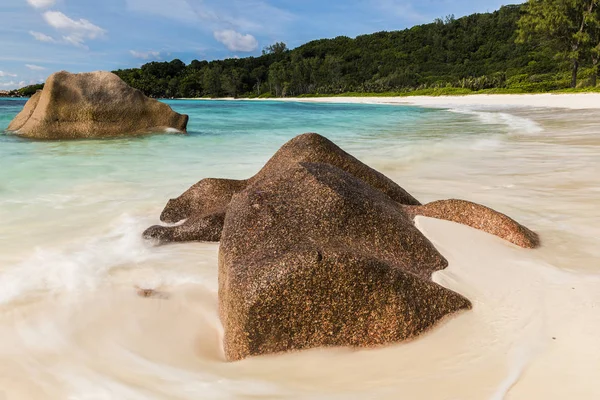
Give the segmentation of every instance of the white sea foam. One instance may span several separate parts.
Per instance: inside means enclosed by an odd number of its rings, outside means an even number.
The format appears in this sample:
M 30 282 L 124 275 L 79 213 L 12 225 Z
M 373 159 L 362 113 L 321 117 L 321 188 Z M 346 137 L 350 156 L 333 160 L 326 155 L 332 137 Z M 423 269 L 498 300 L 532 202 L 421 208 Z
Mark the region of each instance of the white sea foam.
M 164 132 L 167 133 L 181 133 L 181 131 L 175 128 L 168 127 L 164 129 Z
M 481 123 L 489 125 L 496 125 L 505 126 L 511 134 L 524 135 L 533 135 L 538 134 L 544 131 L 544 128 L 537 122 L 529 118 L 517 116 L 506 112 L 488 111 L 483 111 L 466 108 L 452 108 L 448 111 L 460 114 L 470 115 L 476 117 Z
M 48 291 L 58 293 L 64 291 L 77 291 L 94 290 L 101 284 L 110 270 L 126 264 L 140 264 L 151 259 L 156 259 L 159 255 L 151 250 L 141 237 L 141 222 L 127 215 L 123 215 L 115 220 L 107 233 L 98 237 L 76 239 L 65 248 L 46 248 L 42 245 L 36 249 L 30 257 L 15 265 L 3 267 L 0 273 L 0 304 L 5 304 L 33 294 L 38 291 Z
M 528 94 L 524 95 L 518 94 L 488 94 L 461 96 L 420 96 L 398 97 L 333 97 L 311 98 L 287 98 L 277 99 L 277 101 L 321 103 L 375 104 L 408 105 L 413 105 L 439 108 L 458 105 L 465 106 L 478 106 L 485 105 L 497 108 L 506 107 L 532 107 L 566 109 L 600 109 L 600 93 L 585 93 L 559 94 L 547 93 L 545 94 Z M 253 101 L 260 101 L 267 102 L 273 100 L 267 99 L 253 99 Z

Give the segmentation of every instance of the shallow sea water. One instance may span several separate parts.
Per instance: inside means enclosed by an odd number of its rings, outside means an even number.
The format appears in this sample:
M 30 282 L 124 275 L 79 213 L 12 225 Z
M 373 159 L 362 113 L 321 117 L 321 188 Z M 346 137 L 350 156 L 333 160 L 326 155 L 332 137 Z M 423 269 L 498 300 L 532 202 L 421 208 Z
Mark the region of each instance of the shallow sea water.
M 430 109 L 408 106 L 225 101 L 168 101 L 176 111 L 190 115 L 189 135 L 169 134 L 124 139 L 59 142 L 29 141 L 10 134 L 0 134 L 0 377 L 0 399 L 44 399 L 359 398 L 468 399 L 599 397 L 600 393 L 590 383 L 600 377 L 599 296 L 594 294 L 600 280 L 600 125 L 596 111 L 469 107 Z M 257 358 L 233 364 L 223 362 L 221 346 L 222 329 L 217 316 L 217 245 L 197 243 L 155 247 L 141 239 L 141 231 L 155 223 L 166 202 L 204 177 L 246 178 L 254 174 L 283 143 L 303 132 L 320 132 L 366 163 L 383 172 L 423 202 L 461 197 L 493 207 L 542 234 L 543 248 L 525 252 L 479 232 L 437 221 L 419 219 L 419 225 L 450 261 L 451 267 L 434 278 L 437 282 L 465 294 L 474 302 L 474 311 L 459 315 L 417 341 L 375 350 L 328 349 Z M 0 98 L 0 133 L 24 104 L 24 100 Z M 135 286 L 164 290 L 164 299 L 141 299 L 135 295 Z M 543 382 L 555 382 L 563 391 Z

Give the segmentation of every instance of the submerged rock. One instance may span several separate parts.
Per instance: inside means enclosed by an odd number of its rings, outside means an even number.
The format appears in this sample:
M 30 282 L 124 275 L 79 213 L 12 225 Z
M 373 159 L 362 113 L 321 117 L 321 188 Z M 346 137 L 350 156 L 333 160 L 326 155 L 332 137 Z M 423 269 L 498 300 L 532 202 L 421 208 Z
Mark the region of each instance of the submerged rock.
M 506 216 L 486 207 L 460 200 L 449 200 L 423 205 L 393 181 L 359 161 L 325 138 L 316 134 L 303 134 L 286 143 L 253 178 L 246 180 L 206 179 L 193 186 L 180 197 L 169 201 L 161 216 L 162 221 L 170 223 L 185 221 L 177 226 L 153 226 L 143 236 L 164 242 L 183 241 L 221 241 L 219 257 L 219 300 L 220 314 L 225 330 L 224 343 L 227 360 L 239 360 L 249 356 L 326 346 L 351 346 L 368 347 L 403 341 L 425 332 L 447 315 L 472 307 L 467 299 L 431 281 L 432 273 L 444 269 L 448 263 L 423 234 L 413 224 L 416 214 L 445 219 L 471 226 L 499 236 L 523 247 L 531 248 L 540 245 L 537 235 Z
M 170 128 L 182 132 L 186 131 L 188 116 L 176 113 L 168 105 L 147 97 L 137 90 L 130 87 L 115 74 L 108 72 L 98 72 L 74 74 L 63 71 L 54 74 L 49 77 L 42 91 L 38 91 L 26 104 L 24 108 L 9 125 L 8 130 L 16 132 L 25 137 L 48 140 L 57 139 L 103 138 L 123 135 L 165 131 Z

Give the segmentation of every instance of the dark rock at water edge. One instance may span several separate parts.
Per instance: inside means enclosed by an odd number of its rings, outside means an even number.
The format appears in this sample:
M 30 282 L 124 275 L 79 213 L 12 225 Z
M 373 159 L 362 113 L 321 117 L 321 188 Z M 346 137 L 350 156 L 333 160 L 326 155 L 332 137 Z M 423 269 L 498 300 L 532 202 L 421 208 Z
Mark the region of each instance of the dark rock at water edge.
M 446 268 L 447 262 L 418 230 L 407 217 L 399 203 L 352 175 L 330 164 L 316 163 L 296 163 L 286 169 L 254 182 L 243 191 L 233 196 L 226 215 L 219 256 L 219 294 L 220 314 L 225 330 L 225 354 L 229 360 L 239 360 L 249 356 L 327 346 L 369 347 L 398 342 L 414 337 L 429 329 L 445 316 L 471 306 L 467 299 L 432 282 L 431 273 Z
M 508 217 L 486 207 L 460 200 L 449 200 L 423 205 L 393 181 L 359 161 L 322 136 L 315 134 L 303 134 L 286 143 L 253 178 L 245 180 L 206 179 L 193 186 L 180 197 L 169 201 L 161 216 L 167 223 L 184 222 L 174 227 L 156 226 L 147 230 L 144 235 L 162 242 L 185 241 L 221 241 L 219 257 L 219 302 L 221 318 L 225 328 L 224 346 L 228 360 L 239 360 L 249 356 L 328 346 L 348 346 L 369 347 L 404 341 L 425 332 L 446 316 L 471 307 L 470 302 L 460 295 L 438 285 L 431 280 L 432 273 L 444 269 L 448 263 L 423 234 L 414 226 L 413 217 L 421 215 L 462 223 L 501 237 L 523 247 L 533 248 L 540 244 L 537 235 Z

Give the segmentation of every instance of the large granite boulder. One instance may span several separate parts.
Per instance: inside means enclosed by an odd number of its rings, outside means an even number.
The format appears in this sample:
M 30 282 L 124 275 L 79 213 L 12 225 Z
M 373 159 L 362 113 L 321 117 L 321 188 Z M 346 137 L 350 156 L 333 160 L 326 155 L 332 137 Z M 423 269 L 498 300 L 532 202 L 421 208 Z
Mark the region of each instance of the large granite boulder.
M 176 113 L 168 105 L 147 97 L 137 90 L 130 87 L 115 74 L 108 72 L 98 72 L 74 74 L 63 71 L 51 75 L 46 82 L 43 90 L 36 93 L 26 104 L 21 113 L 17 115 L 7 129 L 26 137 L 46 140 L 59 139 L 102 138 L 153 132 L 164 132 L 170 128 L 182 132 L 186 131 L 188 116 Z
M 358 178 L 330 164 L 314 163 L 295 163 L 289 167 L 254 182 L 243 191 L 233 196 L 226 215 L 219 255 L 219 296 L 220 314 L 224 329 L 224 347 L 227 360 L 239 360 L 249 356 L 327 346 L 369 347 L 398 342 L 414 337 L 429 329 L 445 316 L 471 306 L 467 299 L 432 282 L 431 273 L 446 268 L 447 262 L 409 220 L 400 204 Z
M 349 346 L 368 347 L 403 341 L 425 332 L 446 316 L 471 307 L 467 299 L 431 281 L 432 273 L 445 268 L 448 264 L 431 243 L 414 225 L 414 216 L 421 215 L 462 223 L 498 236 L 522 247 L 533 248 L 540 245 L 536 234 L 505 215 L 483 206 L 460 200 L 446 200 L 423 205 L 393 181 L 362 163 L 319 134 L 303 134 L 286 143 L 253 178 L 245 180 L 204 179 L 177 198 L 169 201 L 161 216 L 162 221 L 169 223 L 183 222 L 175 226 L 153 226 L 143 236 L 163 242 L 184 241 L 221 241 L 219 257 L 219 313 L 225 329 L 224 343 L 227 360 L 239 360 L 249 356 L 326 346 Z

